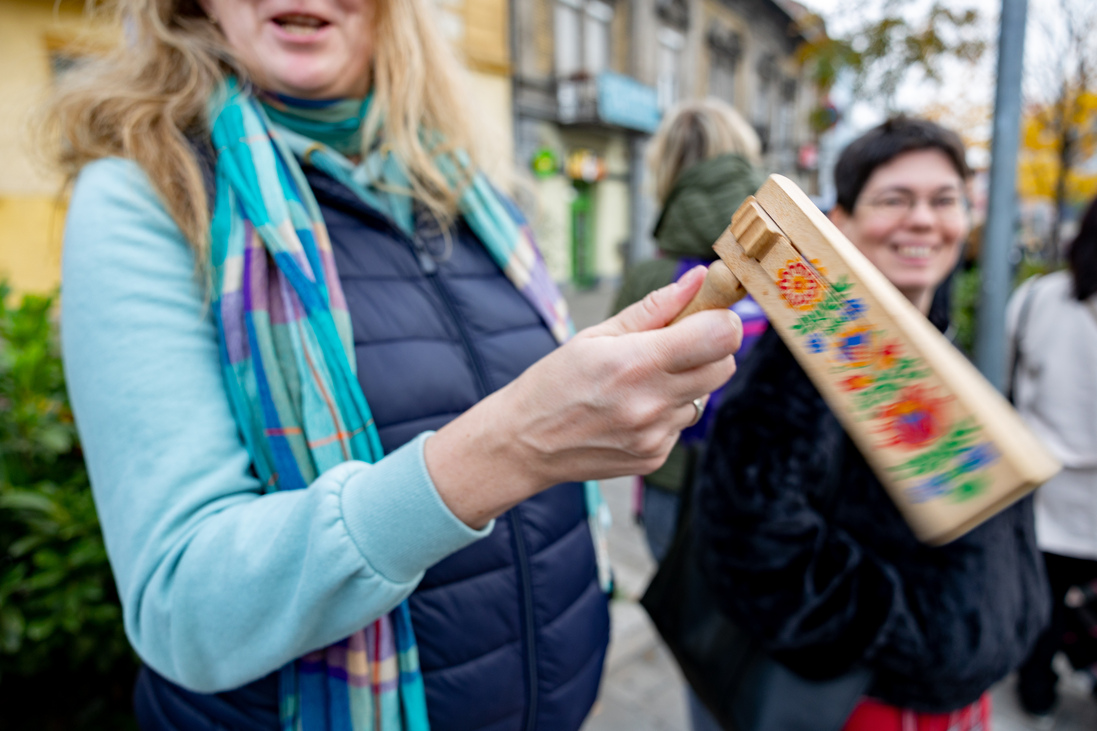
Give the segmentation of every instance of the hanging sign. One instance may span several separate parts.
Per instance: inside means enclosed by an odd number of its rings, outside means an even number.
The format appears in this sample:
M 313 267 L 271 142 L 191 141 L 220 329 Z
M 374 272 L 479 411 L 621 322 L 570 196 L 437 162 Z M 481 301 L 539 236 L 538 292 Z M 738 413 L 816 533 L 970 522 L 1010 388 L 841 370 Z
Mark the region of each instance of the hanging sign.
M 588 149 L 576 149 L 569 154 L 565 166 L 565 174 L 573 180 L 591 183 L 604 179 L 607 173 L 605 161 L 592 151 Z
M 559 162 L 556 153 L 550 148 L 545 147 L 537 150 L 533 155 L 531 159 L 531 168 L 536 177 L 542 178 L 550 176 L 557 172 L 559 168 Z

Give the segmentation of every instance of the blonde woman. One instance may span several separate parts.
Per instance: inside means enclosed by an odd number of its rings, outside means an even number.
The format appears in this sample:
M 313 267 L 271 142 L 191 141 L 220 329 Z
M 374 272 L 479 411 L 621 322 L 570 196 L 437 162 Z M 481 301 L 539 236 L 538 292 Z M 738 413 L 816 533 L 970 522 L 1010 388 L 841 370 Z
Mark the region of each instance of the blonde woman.
M 628 270 L 613 306 L 615 314 L 660 288 L 680 279 L 696 266 L 709 263 L 717 257 L 711 246 L 728 225 L 731 215 L 746 197 L 754 193 L 763 179 L 757 170 L 762 144 L 753 129 L 729 104 L 714 98 L 684 102 L 668 113 L 651 141 L 647 156 L 649 171 L 662 210 L 652 233 L 658 248 L 658 257 L 640 263 Z M 643 517 L 649 546 L 656 561 L 661 561 L 673 538 L 679 492 L 685 483 L 708 420 L 705 415 L 685 430 L 664 465 L 644 478 Z M 739 357 L 765 327 L 765 320 L 756 304 L 749 297 L 734 308 L 743 319 L 744 340 Z
M 596 548 L 602 508 L 591 479 L 654 470 L 698 411 L 693 401 L 730 377 L 740 332 L 733 314 L 705 313 L 663 329 L 700 286 L 700 271 L 570 341 L 566 310 L 515 210 L 484 180 L 471 157 L 454 65 L 417 0 L 119 0 L 126 47 L 75 74 L 54 107 L 64 162 L 76 177 L 65 242 L 63 336 L 67 377 L 130 639 L 144 663 L 134 696 L 138 721 L 144 729 L 577 729 L 594 701 L 608 637 L 607 572 Z
M 616 314 L 654 291 L 680 279 L 697 266 L 711 262 L 717 257 L 712 246 L 728 225 L 732 214 L 746 197 L 753 194 L 762 181 L 756 166 L 760 163 L 761 143 L 755 131 L 729 104 L 714 98 L 683 103 L 667 114 L 651 142 L 648 153 L 648 165 L 661 211 L 653 232 L 658 249 L 658 258 L 639 263 L 628 271 L 613 307 Z M 661 562 L 672 544 L 678 518 L 681 492 L 688 482 L 709 420 L 706 413 L 699 415 L 697 423 L 686 428 L 663 466 L 642 478 L 642 518 L 649 547 L 655 560 Z M 749 296 L 732 309 L 742 318 L 743 342 L 740 358 L 766 327 L 766 318 Z M 693 731 L 719 730 L 718 725 L 691 691 L 687 694 Z

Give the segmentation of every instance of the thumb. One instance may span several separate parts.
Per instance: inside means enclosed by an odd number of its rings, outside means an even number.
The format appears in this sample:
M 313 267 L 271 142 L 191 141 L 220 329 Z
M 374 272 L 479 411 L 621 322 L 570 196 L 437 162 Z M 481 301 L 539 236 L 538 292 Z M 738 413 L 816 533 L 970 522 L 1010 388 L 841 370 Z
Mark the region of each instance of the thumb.
M 650 293 L 641 300 L 623 310 L 615 316 L 585 331 L 589 336 L 613 336 L 658 329 L 666 326 L 685 308 L 700 289 L 705 277 L 706 266 L 700 265 L 688 271 L 675 282 Z

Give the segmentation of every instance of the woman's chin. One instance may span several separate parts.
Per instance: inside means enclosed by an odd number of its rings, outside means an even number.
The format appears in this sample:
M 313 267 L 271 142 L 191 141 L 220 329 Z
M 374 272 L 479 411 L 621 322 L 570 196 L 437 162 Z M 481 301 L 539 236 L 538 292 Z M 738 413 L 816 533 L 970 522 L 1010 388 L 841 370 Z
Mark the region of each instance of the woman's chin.
M 309 68 L 302 64 L 296 64 L 282 73 L 268 73 L 266 79 L 257 79 L 266 90 L 304 99 L 330 99 L 357 95 L 346 78 L 332 73 L 326 68 Z

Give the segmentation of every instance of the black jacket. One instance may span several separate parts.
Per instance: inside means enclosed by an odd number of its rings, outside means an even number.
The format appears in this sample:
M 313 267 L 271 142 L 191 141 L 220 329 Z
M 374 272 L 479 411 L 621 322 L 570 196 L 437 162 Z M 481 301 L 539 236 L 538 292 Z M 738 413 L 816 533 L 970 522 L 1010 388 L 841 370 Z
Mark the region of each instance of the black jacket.
M 763 336 L 729 386 L 698 473 L 696 511 L 702 566 L 725 610 L 734 620 L 764 638 L 776 658 L 806 677 L 834 677 L 856 664 L 868 664 L 876 674 L 868 694 L 892 705 L 928 712 L 946 712 L 969 704 L 1021 662 L 1050 615 L 1042 562 L 1035 543 L 1031 496 L 1021 501 L 963 537 L 943 547 L 927 547 L 915 538 L 879 481 L 780 338 L 772 330 Z

